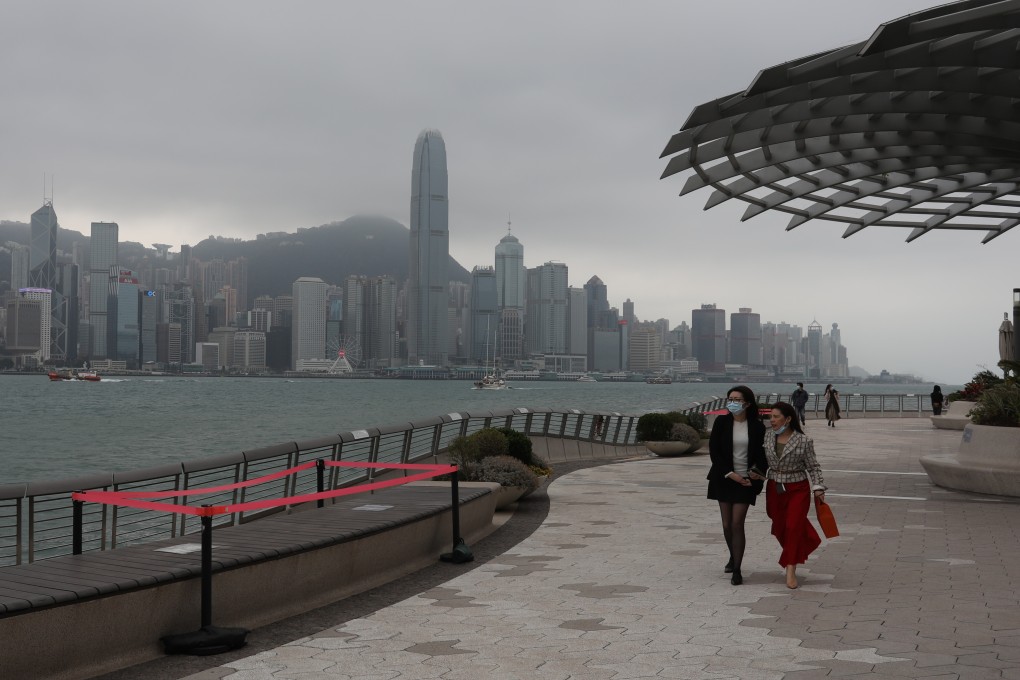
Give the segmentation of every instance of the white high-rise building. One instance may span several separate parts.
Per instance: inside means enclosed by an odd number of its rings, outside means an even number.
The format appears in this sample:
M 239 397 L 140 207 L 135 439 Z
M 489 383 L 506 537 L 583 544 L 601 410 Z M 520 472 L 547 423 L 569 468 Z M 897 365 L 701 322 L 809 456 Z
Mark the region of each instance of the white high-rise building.
M 48 360 L 51 356 L 50 352 L 51 346 L 51 320 L 52 293 L 49 289 L 39 288 L 23 288 L 18 291 L 18 296 L 29 302 L 38 302 L 40 310 L 39 347 L 38 359 L 42 362 Z
M 412 364 L 446 365 L 448 357 L 448 280 L 449 242 L 448 213 L 448 181 L 445 143 L 439 130 L 427 129 L 421 132 L 416 142 L 413 157 L 410 220 L 410 247 L 406 334 L 408 362 Z
M 291 367 L 297 371 L 299 361 L 307 359 L 325 359 L 326 354 L 325 342 L 326 338 L 327 304 L 327 296 L 328 286 L 321 278 L 301 277 L 292 284 L 293 305 Z

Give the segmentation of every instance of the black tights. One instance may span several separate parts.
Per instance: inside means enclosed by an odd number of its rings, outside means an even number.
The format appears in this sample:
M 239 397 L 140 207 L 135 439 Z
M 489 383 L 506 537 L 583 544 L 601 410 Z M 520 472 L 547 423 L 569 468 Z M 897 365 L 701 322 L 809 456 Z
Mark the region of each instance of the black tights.
M 750 505 L 743 503 L 720 502 L 719 503 L 725 540 L 729 549 L 734 571 L 740 570 L 746 543 L 744 524 Z

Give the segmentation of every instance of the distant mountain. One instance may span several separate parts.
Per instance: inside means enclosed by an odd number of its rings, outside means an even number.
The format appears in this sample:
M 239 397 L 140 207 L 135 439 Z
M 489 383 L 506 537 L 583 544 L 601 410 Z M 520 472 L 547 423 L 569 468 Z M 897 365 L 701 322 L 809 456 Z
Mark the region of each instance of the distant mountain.
M 871 377 L 870 373 L 864 369 L 858 366 L 854 365 L 855 366 L 850 366 L 848 371 L 850 376 L 856 378 L 862 379 Z
M 409 229 L 395 220 L 377 216 L 355 216 L 348 219 L 312 228 L 299 228 L 295 233 L 281 232 L 260 235 L 252 241 L 212 237 L 193 246 L 193 255 L 204 262 L 219 258 L 227 261 L 244 256 L 248 261 L 249 296 L 290 294 L 293 281 L 303 276 L 318 277 L 331 284 L 340 285 L 348 275 L 392 275 L 400 286 L 408 275 Z M 7 241 L 26 245 L 30 244 L 30 225 L 21 222 L 0 221 L 0 282 L 11 281 L 10 259 L 3 245 Z M 120 264 L 126 267 L 141 270 L 142 260 L 155 255 L 155 250 L 134 242 L 120 242 Z M 58 233 L 58 250 L 70 254 L 74 242 L 89 243 L 89 236 L 61 228 Z M 448 266 L 449 281 L 470 282 L 470 273 L 451 257 Z

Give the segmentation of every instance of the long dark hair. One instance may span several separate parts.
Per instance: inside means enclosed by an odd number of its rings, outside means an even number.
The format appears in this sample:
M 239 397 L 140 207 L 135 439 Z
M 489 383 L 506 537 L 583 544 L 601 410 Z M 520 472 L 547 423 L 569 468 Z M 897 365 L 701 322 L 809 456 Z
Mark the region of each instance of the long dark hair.
M 727 400 L 731 392 L 736 391 L 741 394 L 745 402 L 745 409 L 749 417 L 760 418 L 759 413 L 759 408 L 754 393 L 749 387 L 743 385 L 739 385 L 730 388 L 726 393 Z
M 790 403 L 779 401 L 771 405 L 773 410 L 779 410 L 784 417 L 790 418 L 789 426 L 797 432 L 803 434 L 803 430 L 796 410 Z

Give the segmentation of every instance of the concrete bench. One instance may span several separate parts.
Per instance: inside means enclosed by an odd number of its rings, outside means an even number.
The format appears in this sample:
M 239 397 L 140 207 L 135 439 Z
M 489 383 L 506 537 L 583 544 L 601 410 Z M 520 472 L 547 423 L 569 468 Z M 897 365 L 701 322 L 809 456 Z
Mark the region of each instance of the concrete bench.
M 929 416 L 934 427 L 938 429 L 964 430 L 967 424 L 971 422 L 969 415 L 970 411 L 976 404 L 975 402 L 963 401 L 954 401 L 944 411 L 942 415 L 936 416 Z
M 214 625 L 254 628 L 324 605 L 406 575 L 429 564 L 453 547 L 450 484 L 424 482 L 350 497 L 332 505 L 268 517 L 244 525 L 213 529 L 212 615 Z M 200 543 L 199 533 L 177 538 L 0 568 L 0 678 L 87 678 L 163 655 L 160 637 L 197 630 L 200 626 L 200 551 L 178 553 Z M 491 531 L 497 484 L 460 483 L 460 533 L 470 545 Z

